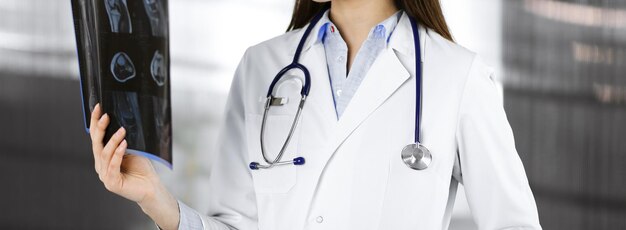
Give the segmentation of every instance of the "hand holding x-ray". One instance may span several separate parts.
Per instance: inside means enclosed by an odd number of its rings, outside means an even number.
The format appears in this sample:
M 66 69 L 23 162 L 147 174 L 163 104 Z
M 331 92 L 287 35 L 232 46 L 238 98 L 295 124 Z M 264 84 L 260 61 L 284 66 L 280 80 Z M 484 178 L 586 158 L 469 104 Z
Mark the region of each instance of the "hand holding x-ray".
M 145 157 L 136 155 L 125 154 L 128 145 L 125 139 L 126 135 L 126 130 L 122 127 L 113 135 L 107 143 L 103 143 L 106 128 L 111 120 L 107 114 L 102 115 L 102 108 L 97 104 L 92 113 L 90 121 L 90 134 L 92 142 L 92 149 L 94 156 L 95 169 L 101 181 L 107 190 L 139 204 L 144 211 L 164 229 L 176 229 L 179 219 L 178 205 L 177 201 L 162 184 L 152 165 L 151 161 Z

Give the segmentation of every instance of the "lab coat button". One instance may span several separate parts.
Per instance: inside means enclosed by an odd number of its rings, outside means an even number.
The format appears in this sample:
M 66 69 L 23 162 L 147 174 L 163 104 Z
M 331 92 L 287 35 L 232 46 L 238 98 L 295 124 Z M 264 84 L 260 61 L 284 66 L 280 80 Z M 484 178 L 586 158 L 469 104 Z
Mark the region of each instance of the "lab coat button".
M 323 218 L 322 216 L 319 216 L 314 220 L 318 223 L 322 223 L 324 219 Z

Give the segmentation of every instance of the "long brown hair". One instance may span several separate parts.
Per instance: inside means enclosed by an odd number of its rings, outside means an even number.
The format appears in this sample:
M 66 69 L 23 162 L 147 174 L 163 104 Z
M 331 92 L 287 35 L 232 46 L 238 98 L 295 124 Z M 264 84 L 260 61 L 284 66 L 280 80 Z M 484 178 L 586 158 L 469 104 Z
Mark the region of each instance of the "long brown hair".
M 394 0 L 397 7 L 405 11 L 410 16 L 414 17 L 420 24 L 433 30 L 445 38 L 451 41 L 454 41 L 447 24 L 442 11 L 439 0 Z M 321 10 L 326 9 L 330 6 L 330 2 L 320 3 L 309 0 L 295 0 L 295 5 L 291 21 L 288 28 L 288 31 L 301 28 L 305 26 L 310 21 L 313 16 Z

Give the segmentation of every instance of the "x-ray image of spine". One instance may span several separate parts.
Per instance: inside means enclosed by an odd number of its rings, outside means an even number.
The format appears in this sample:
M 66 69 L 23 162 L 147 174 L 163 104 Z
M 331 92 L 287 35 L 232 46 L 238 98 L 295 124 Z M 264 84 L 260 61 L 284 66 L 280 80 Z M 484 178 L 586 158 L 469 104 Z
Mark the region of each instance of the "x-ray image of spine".
M 145 145 L 142 122 L 139 112 L 139 107 L 137 93 L 133 92 L 124 92 L 114 91 L 116 92 L 111 92 L 117 124 L 126 129 L 126 140 L 128 141 L 129 147 L 140 150 L 145 149 Z
M 162 54 L 157 50 L 154 54 L 151 63 L 150 68 L 152 77 L 158 86 L 163 86 L 165 82 L 166 78 L 166 70 L 164 64 L 164 59 Z
M 167 109 L 166 105 L 167 105 L 163 99 L 153 96 L 152 98 L 153 106 L 153 110 L 155 119 L 156 127 L 156 135 L 159 142 L 160 156 L 166 160 L 169 156 L 169 147 L 171 140 L 169 133 L 171 128 L 170 122 L 166 123 L 166 117 Z
M 111 72 L 114 78 L 119 82 L 125 82 L 135 77 L 136 75 L 135 67 L 131 59 L 126 53 L 122 52 L 117 52 L 112 59 L 110 67 Z
M 132 27 L 130 15 L 128 9 L 126 0 L 104 0 L 111 27 L 111 31 L 115 33 L 132 33 Z
M 150 20 L 151 27 L 152 31 L 152 35 L 158 37 L 164 37 L 167 31 L 167 21 L 163 5 L 162 6 L 162 1 L 158 0 L 143 0 L 145 10 Z

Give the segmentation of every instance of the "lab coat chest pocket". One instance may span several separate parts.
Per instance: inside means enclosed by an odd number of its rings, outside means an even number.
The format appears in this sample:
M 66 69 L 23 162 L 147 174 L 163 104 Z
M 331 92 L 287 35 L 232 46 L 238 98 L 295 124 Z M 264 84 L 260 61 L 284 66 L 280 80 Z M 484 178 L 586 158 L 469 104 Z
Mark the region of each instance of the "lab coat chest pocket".
M 257 193 L 287 193 L 296 183 L 297 176 L 295 166 L 290 164 L 277 166 L 267 169 L 252 170 L 252 174 L 254 186 Z M 268 115 L 265 127 L 265 142 L 266 154 L 269 160 L 274 160 L 280 151 L 287 136 L 293 120 L 293 116 L 287 115 Z M 249 157 L 250 161 L 256 162 L 267 165 L 262 155 L 260 142 L 262 115 L 254 114 L 246 114 L 246 131 Z M 291 161 L 297 154 L 299 134 L 298 129 L 296 129 L 282 158 L 281 161 Z
M 291 128 L 297 111 L 302 83 L 301 79 L 294 76 L 285 76 L 282 80 L 277 83 L 273 95 L 284 99 L 282 105 L 273 105 L 268 112 L 265 127 L 264 139 L 265 153 L 269 160 L 272 161 L 276 158 L 284 144 Z M 254 186 L 257 193 L 288 193 L 296 183 L 297 175 L 296 166 L 291 164 L 275 166 L 269 169 L 252 170 L 252 174 Z M 246 114 L 246 131 L 249 157 L 250 161 L 257 162 L 267 166 L 267 164 L 262 155 L 260 142 L 261 128 L 263 116 L 263 108 L 265 101 L 264 99 L 259 102 L 259 112 Z M 298 156 L 299 147 L 300 129 L 296 128 L 280 161 L 289 161 Z

